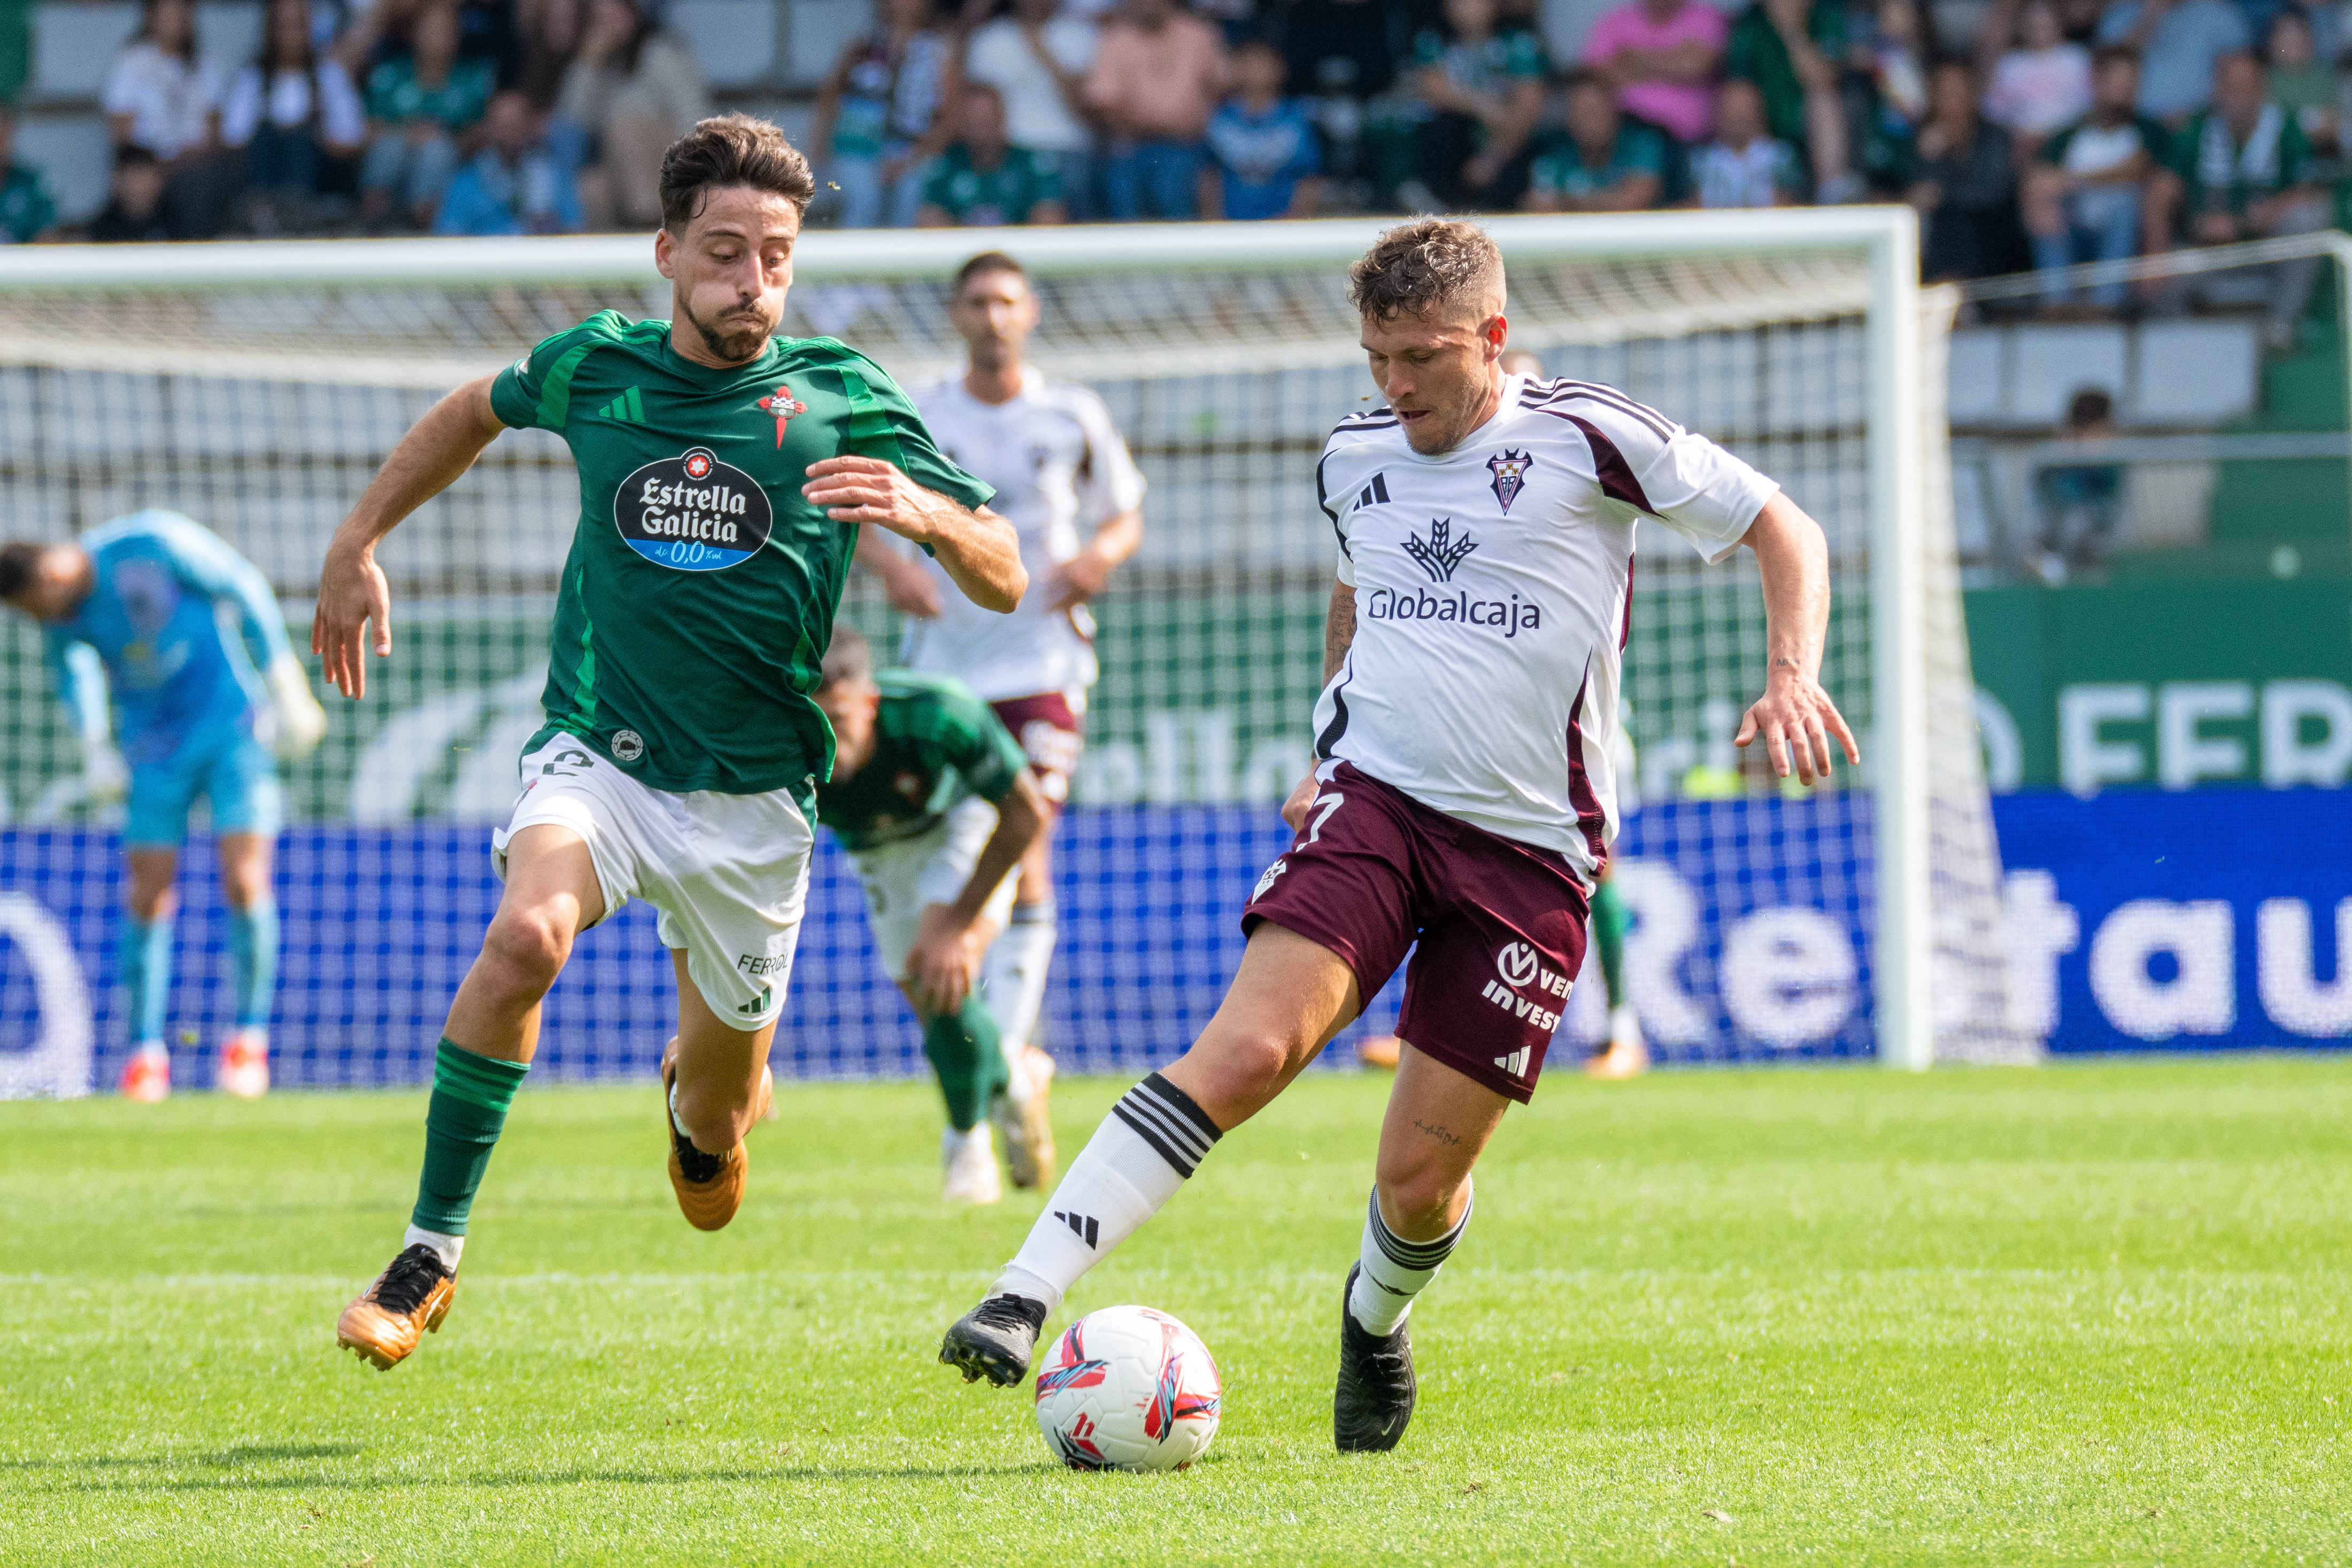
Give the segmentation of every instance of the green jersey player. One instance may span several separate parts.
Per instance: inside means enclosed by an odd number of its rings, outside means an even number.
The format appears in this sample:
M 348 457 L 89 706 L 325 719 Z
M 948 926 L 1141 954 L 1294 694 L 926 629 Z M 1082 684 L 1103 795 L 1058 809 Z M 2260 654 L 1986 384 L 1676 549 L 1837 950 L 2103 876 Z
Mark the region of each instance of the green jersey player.
M 814 184 L 804 160 L 772 125 L 733 114 L 701 122 L 664 157 L 656 266 L 673 284 L 673 320 L 631 323 L 606 312 L 548 340 L 507 371 L 460 387 L 426 413 L 398 446 L 331 543 L 312 637 L 330 681 L 354 699 L 364 692 L 363 636 L 379 657 L 391 653 L 388 589 L 373 550 L 393 526 L 460 476 L 505 427 L 530 425 L 562 434 L 578 467 L 583 511 L 561 580 L 541 729 L 526 747 L 516 810 L 492 845 L 506 887 L 479 955 L 458 989 L 438 1047 L 419 1197 L 401 1252 L 338 1322 L 339 1342 L 383 1369 L 397 1364 L 447 1312 L 472 1197 L 535 1048 L 541 1006 L 577 935 L 637 895 L 654 905 L 677 972 L 680 1021 L 661 1064 L 669 1109 L 669 1177 L 689 1223 L 718 1229 L 740 1205 L 747 1161 L 742 1137 L 770 1095 L 767 1056 L 805 901 L 815 789 L 833 765 L 833 736 L 813 696 L 858 525 L 872 521 L 934 552 L 958 590 L 986 607 L 1008 612 L 1026 587 L 1012 528 L 984 507 L 992 492 L 942 458 L 910 404 L 878 367 L 835 341 L 777 340 L 796 239 Z
M 1023 858 L 1049 820 L 1050 806 L 1023 748 L 987 704 L 952 678 L 898 671 L 875 675 L 869 646 L 857 633 L 843 628 L 827 653 L 816 698 L 837 737 L 834 778 L 818 790 L 818 819 L 848 851 L 865 894 L 877 952 L 924 1024 L 924 1048 L 945 1096 L 949 1125 L 942 1141 L 943 1196 L 950 1203 L 992 1204 L 1003 1197 L 989 1117 L 1004 1132 L 1006 1159 L 1016 1186 L 1033 1188 L 1051 1182 L 1053 1172 L 1045 1079 L 1006 1043 L 972 981 L 981 958 L 1005 926 Z

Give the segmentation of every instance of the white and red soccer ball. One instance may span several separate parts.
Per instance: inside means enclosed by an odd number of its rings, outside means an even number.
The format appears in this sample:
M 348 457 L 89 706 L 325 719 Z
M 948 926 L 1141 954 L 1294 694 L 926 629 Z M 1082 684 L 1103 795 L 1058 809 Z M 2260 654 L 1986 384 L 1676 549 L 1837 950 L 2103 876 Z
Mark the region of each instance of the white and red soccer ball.
M 1129 1304 L 1098 1310 L 1073 1322 L 1042 1359 L 1035 1372 L 1035 1409 L 1041 1431 L 1054 1454 L 1073 1469 L 1149 1471 L 1183 1469 L 1207 1450 L 1219 1424 L 1222 1388 L 1219 1374 L 1203 1343 L 1179 1320 L 1153 1309 Z

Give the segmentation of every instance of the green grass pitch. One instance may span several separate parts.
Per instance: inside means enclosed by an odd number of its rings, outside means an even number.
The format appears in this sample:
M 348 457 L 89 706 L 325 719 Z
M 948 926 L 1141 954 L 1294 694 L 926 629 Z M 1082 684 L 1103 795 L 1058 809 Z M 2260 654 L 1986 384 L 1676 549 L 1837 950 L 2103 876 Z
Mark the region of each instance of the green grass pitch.
M 1207 1463 L 1176 1477 L 1083 1476 L 1050 1465 L 1023 1391 L 966 1387 L 932 1360 L 939 1334 L 1019 1241 L 1036 1199 L 953 1216 L 936 1205 L 934 1098 L 916 1084 L 788 1086 L 782 1120 L 755 1133 L 750 1202 L 728 1232 L 697 1235 L 674 1212 L 652 1088 L 527 1091 L 490 1171 L 455 1311 L 410 1363 L 382 1375 L 332 1347 L 334 1313 L 393 1251 L 411 1194 L 424 1102 L 417 1093 L 0 1105 L 0 1563 L 2231 1563 L 2352 1562 L 2352 1061 L 2261 1060 L 1893 1076 L 1871 1071 L 1686 1072 L 1602 1088 L 1559 1071 L 1489 1154 L 1470 1238 L 1415 1317 L 1423 1401 L 1398 1453 L 1339 1458 L 1328 1435 L 1338 1285 L 1356 1247 L 1384 1081 L 1316 1073 L 1220 1148 L 1162 1218 L 1081 1286 L 1075 1308 L 1139 1300 L 1178 1312 L 1206 1338 L 1227 1380 L 1225 1423 Z M 1072 1151 L 1125 1083 L 1065 1082 L 1059 1128 Z

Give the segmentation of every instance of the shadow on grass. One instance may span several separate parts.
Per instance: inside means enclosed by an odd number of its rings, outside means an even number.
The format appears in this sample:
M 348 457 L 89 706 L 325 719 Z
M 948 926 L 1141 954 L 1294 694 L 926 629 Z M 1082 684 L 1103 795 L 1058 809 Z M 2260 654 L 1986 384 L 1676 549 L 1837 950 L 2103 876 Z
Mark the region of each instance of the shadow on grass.
M 97 1469 L 131 1468 L 167 1468 L 194 1465 L 223 1468 L 309 1459 L 349 1458 L 364 1451 L 364 1446 L 359 1443 L 245 1445 L 198 1453 L 89 1456 L 0 1461 L 0 1470 L 68 1469 Z
M 328 1490 L 373 1491 L 412 1487 L 499 1489 L 585 1485 L 675 1486 L 710 1483 L 974 1479 L 1006 1477 L 1055 1468 L 1039 1463 L 1006 1465 L 922 1465 L 838 1467 L 805 1466 L 710 1469 L 554 1469 L 536 1471 L 494 1471 L 450 1478 L 408 1475 L 360 1476 L 319 1474 L 260 1477 L 199 1477 L 149 1480 L 97 1479 L 63 1483 L 46 1490 L 60 1492 L 167 1492 Z M 98 1462 L 160 1464 L 165 1460 Z

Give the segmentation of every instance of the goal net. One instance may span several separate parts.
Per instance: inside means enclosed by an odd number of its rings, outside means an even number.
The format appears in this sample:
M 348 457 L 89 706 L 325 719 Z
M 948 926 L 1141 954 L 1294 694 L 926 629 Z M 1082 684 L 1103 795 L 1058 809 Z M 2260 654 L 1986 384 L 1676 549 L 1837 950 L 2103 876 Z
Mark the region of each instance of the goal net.
M 1643 528 L 1625 685 L 1635 751 L 1616 874 L 1634 915 L 1626 982 L 1655 1050 L 1680 1061 L 2011 1055 L 1996 920 L 2000 876 L 1979 757 L 1943 465 L 1942 351 L 1950 304 L 1917 289 L 1913 220 L 1901 209 L 1494 220 L 1510 270 L 1512 339 L 1558 373 L 1608 382 L 1724 443 L 1776 478 L 1828 531 L 1836 592 L 1822 678 L 1864 742 L 1865 766 L 1810 791 L 1778 783 L 1730 742 L 1763 677 L 1764 612 L 1749 559 L 1708 568 L 1662 527 Z M 964 255 L 1002 245 L 1033 270 L 1045 308 L 1036 360 L 1102 394 L 1148 477 L 1147 544 L 1097 606 L 1102 669 L 1071 808 L 1057 831 L 1061 940 L 1042 1034 L 1067 1068 L 1135 1071 L 1180 1051 L 1213 1009 L 1239 956 L 1238 906 L 1287 836 L 1272 809 L 1306 767 L 1334 547 L 1312 481 L 1324 434 L 1370 399 L 1343 277 L 1380 225 L 1339 223 L 806 236 L 786 330 L 844 338 L 912 385 L 956 366 L 946 281 Z M 275 583 L 300 647 L 325 539 L 395 440 L 437 395 L 599 308 L 667 314 L 643 239 L 55 248 L 0 257 L 0 538 L 61 538 L 143 507 L 179 509 L 223 534 Z M 400 1082 L 425 1074 L 445 1009 L 496 900 L 485 831 L 511 803 L 520 742 L 536 727 L 553 584 L 578 516 L 573 469 L 552 435 L 514 431 L 383 546 L 397 643 L 358 706 L 331 696 L 328 742 L 288 776 L 292 819 L 278 856 L 284 949 L 274 1037 L 284 1082 Z M 0 664 L 0 1088 L 108 1078 L 125 1042 L 112 953 L 122 872 L 116 817 L 83 800 L 78 758 L 29 623 L 9 618 Z M 918 1032 L 869 952 L 856 886 L 829 845 L 820 856 L 776 1060 L 806 1075 L 919 1071 Z M 541 1063 L 575 1078 L 651 1071 L 675 1014 L 651 913 L 635 904 L 586 936 L 549 1005 Z M 226 936 L 200 832 L 184 865 L 172 1026 L 175 1050 L 210 1053 L 228 1023 Z M 1603 1031 L 1598 964 L 1576 988 L 1562 1028 L 1564 1055 Z M 855 575 L 845 615 L 889 648 L 897 628 L 872 581 Z M 1350 1035 L 1393 1022 L 1393 983 Z

